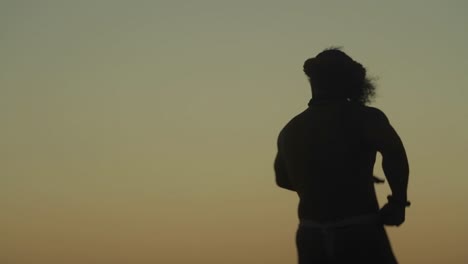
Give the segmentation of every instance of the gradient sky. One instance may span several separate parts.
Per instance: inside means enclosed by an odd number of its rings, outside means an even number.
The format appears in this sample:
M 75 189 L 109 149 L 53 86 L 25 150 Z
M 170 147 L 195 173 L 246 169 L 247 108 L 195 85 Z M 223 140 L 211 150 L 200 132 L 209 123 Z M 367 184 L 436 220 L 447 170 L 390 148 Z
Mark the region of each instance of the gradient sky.
M 399 228 L 388 228 L 394 251 L 401 263 L 468 263 L 468 192 L 468 108 L 467 104 L 468 66 L 467 1 L 275 1 L 271 0 L 203 1 L 83 1 L 44 1 L 0 0 L 0 263 L 16 264 L 149 263 L 177 264 L 182 263 L 294 263 L 296 259 L 294 239 L 297 222 L 297 194 L 275 187 L 272 165 L 277 134 L 287 121 L 305 108 L 310 97 L 309 85 L 302 72 L 303 61 L 330 46 L 343 46 L 345 52 L 364 65 L 378 80 L 377 98 L 372 105 L 384 111 L 404 140 L 411 167 L 409 194 L 414 206 L 407 210 L 407 222 Z M 389 187 L 377 186 L 380 201 L 384 203 Z M 376 164 L 376 175 L 383 176 L 380 164 Z

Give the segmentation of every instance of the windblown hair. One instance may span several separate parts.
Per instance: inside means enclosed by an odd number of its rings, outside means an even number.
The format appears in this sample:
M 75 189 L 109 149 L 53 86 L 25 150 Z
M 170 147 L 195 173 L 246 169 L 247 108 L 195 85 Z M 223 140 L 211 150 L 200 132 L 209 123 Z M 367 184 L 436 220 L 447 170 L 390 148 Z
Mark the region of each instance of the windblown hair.
M 370 103 L 375 95 L 375 86 L 372 80 L 366 76 L 366 69 L 359 63 L 355 61 L 349 56 L 338 48 L 330 48 L 324 50 L 315 57 L 306 60 L 303 67 L 304 72 L 308 77 L 313 88 L 332 95 L 345 97 L 349 100 L 362 104 Z

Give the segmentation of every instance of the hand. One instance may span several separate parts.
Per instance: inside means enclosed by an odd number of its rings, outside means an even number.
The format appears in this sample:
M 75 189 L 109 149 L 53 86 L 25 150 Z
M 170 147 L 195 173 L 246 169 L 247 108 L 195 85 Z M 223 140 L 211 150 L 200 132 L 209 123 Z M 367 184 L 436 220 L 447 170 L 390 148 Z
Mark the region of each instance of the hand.
M 405 206 L 401 206 L 401 205 L 390 202 L 386 204 L 380 209 L 379 214 L 384 225 L 395 226 L 400 226 L 405 220 Z

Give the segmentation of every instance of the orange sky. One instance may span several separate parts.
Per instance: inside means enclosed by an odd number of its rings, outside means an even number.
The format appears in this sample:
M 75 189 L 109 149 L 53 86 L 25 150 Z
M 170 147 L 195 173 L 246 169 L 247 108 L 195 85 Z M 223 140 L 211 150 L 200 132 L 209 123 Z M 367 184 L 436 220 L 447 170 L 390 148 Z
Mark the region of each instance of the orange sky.
M 0 263 L 16 264 L 107 263 L 294 263 L 297 195 L 275 187 L 272 167 L 277 133 L 291 117 L 305 108 L 310 96 L 307 81 L 301 71 L 303 61 L 331 45 L 340 46 L 378 78 L 377 97 L 373 105 L 383 110 L 401 135 L 407 149 L 411 168 L 409 196 L 414 205 L 407 211 L 407 221 L 401 228 L 388 228 L 394 250 L 401 263 L 467 263 L 468 221 L 467 183 L 468 109 L 466 105 L 468 78 L 465 72 L 468 66 L 467 4 L 457 1 L 394 1 L 390 2 L 358 1 L 342 3 L 315 1 L 106 1 L 1 1 L 0 6 L 0 176 Z M 386 185 L 377 187 L 382 203 L 389 191 Z M 377 163 L 376 175 L 384 175 Z

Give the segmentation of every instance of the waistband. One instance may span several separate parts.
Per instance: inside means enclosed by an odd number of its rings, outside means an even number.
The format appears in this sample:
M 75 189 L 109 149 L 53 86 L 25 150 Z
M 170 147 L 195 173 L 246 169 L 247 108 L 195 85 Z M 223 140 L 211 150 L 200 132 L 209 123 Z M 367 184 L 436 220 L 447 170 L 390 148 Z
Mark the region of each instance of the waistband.
M 367 214 L 350 217 L 345 218 L 337 221 L 321 223 L 313 220 L 307 219 L 300 219 L 299 225 L 305 227 L 315 228 L 322 229 L 329 229 L 342 228 L 350 226 L 358 225 L 371 224 L 375 224 L 380 223 L 380 217 L 376 212 L 371 214 Z

